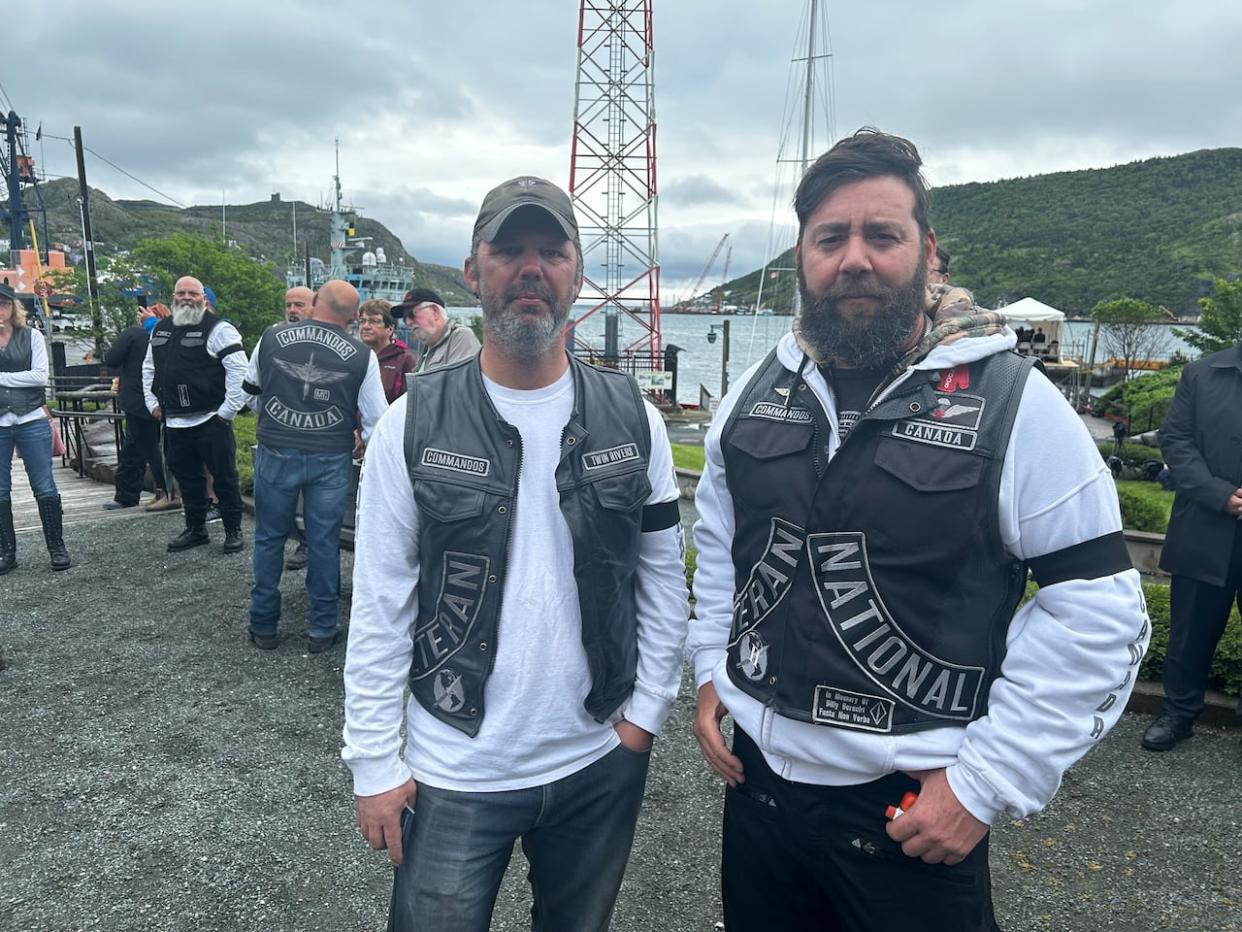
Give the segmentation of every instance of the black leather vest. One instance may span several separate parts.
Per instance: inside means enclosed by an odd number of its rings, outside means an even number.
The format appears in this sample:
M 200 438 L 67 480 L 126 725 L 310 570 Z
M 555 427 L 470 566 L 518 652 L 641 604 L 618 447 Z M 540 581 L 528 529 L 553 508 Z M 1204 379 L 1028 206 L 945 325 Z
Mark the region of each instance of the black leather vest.
M 32 338 L 42 339 L 42 335 L 38 335 L 29 326 L 21 326 L 13 329 L 9 342 L 4 349 L 0 351 L 0 372 L 20 372 L 29 371 L 33 364 Z M 42 406 L 46 400 L 45 386 L 6 387 L 0 385 L 0 415 L 11 413 L 21 416 Z
M 207 344 L 211 333 L 221 320 L 208 310 L 197 325 L 175 326 L 171 317 L 161 319 L 154 327 L 150 340 L 154 371 L 152 390 L 165 416 L 192 416 L 216 411 L 224 402 L 226 395 L 225 371 L 222 362 L 208 353 Z
M 485 388 L 477 357 L 408 378 L 405 454 L 419 516 L 420 580 L 409 685 L 413 695 L 431 715 L 471 736 L 477 734 L 484 714 L 485 685 L 493 665 L 505 582 L 522 452 L 520 432 L 500 418 Z M 635 381 L 620 372 L 592 367 L 570 357 L 574 389 L 573 411 L 562 435 L 560 461 L 555 474 L 561 509 L 571 533 L 584 648 L 592 681 L 583 706 L 597 720 L 603 722 L 631 695 L 637 663 L 635 584 L 644 504 L 652 492 L 648 474 L 651 441 L 649 423 Z
M 827 417 L 811 389 L 777 360 L 774 350 L 746 387 L 722 432 L 722 448 L 736 519 L 733 554 L 737 584 L 727 670 L 737 687 L 793 720 L 881 733 L 902 733 L 975 720 L 986 713 L 989 686 L 999 672 L 1008 625 L 1023 591 L 1027 568 L 1008 554 L 999 535 L 998 494 L 1004 456 L 1031 360 L 1003 352 L 948 371 L 916 371 L 864 414 L 829 462 Z
M 258 365 L 261 394 L 257 438 L 264 446 L 283 447 L 315 452 L 349 452 L 353 449 L 359 391 L 367 372 L 371 351 L 364 343 L 344 333 L 342 329 L 316 320 L 280 323 L 269 327 L 260 343 Z

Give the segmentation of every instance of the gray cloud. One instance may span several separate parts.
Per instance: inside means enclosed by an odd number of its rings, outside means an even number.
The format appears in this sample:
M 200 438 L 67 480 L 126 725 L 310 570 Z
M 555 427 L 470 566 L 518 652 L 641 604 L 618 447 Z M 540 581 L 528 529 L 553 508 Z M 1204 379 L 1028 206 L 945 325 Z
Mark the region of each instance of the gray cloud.
M 719 204 L 739 206 L 747 206 L 747 201 L 741 194 L 732 190 L 702 174 L 697 174 L 682 178 L 664 186 L 661 196 L 662 203 L 692 206 L 708 204 Z

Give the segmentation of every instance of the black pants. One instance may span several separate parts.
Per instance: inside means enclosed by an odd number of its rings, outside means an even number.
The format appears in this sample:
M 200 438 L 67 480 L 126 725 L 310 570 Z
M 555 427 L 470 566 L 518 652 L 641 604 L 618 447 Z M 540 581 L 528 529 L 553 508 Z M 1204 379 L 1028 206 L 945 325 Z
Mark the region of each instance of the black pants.
M 728 932 L 904 932 L 998 932 L 992 909 L 987 836 L 964 861 L 954 866 L 930 865 L 906 855 L 886 833 L 885 806 L 897 803 L 905 792 L 918 790 L 917 782 L 898 772 L 868 784 L 838 787 L 793 783 L 774 774 L 751 739 L 736 728 L 733 751 L 743 761 L 746 782 L 726 791 L 723 838 L 722 887 L 725 926 Z
M 1193 719 L 1201 712 L 1204 702 L 1204 692 L 1216 648 L 1224 632 L 1232 606 L 1236 603 L 1242 611 L 1242 522 L 1235 535 L 1229 569 L 1223 586 L 1216 586 L 1181 575 L 1173 575 L 1170 594 L 1170 633 L 1163 667 L 1164 711 L 1177 718 Z M 1242 699 L 1238 713 L 1242 716 Z
M 163 492 L 168 491 L 163 458 L 160 448 L 160 423 L 149 417 L 127 414 L 125 420 L 125 440 L 118 457 L 118 464 L 115 479 L 115 500 L 126 505 L 135 505 L 139 502 L 148 462 L 154 477 L 155 490 Z
M 242 509 L 239 478 L 236 467 L 236 449 L 232 425 L 214 417 L 199 426 L 187 428 L 166 428 L 165 435 L 169 466 L 181 489 L 186 527 L 192 528 L 205 526 L 207 508 L 206 471 L 211 473 L 225 531 L 240 531 Z

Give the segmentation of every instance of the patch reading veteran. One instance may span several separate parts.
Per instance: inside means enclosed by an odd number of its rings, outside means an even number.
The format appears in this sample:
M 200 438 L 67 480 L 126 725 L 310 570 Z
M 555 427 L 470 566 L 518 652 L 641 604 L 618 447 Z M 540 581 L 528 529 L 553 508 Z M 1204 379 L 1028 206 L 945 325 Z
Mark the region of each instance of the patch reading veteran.
M 748 632 L 755 628 L 785 598 L 790 588 L 805 536 L 805 529 L 775 516 L 771 521 L 769 537 L 763 553 L 753 567 L 745 584 L 735 597 L 733 607 L 733 621 L 730 647 Z
M 966 722 L 975 720 L 986 668 L 948 663 L 923 649 L 904 632 L 885 607 L 872 579 L 865 547 L 865 535 L 858 531 L 812 534 L 805 540 L 816 592 L 829 627 L 855 665 L 886 694 L 906 706 L 928 716 Z M 844 727 L 852 727 L 843 722 L 833 722 Z
M 796 422 L 803 423 L 812 421 L 812 415 L 809 409 L 799 406 L 786 407 L 784 404 L 760 401 L 755 404 L 749 413 L 750 416 L 783 422 Z
M 413 680 L 422 679 L 433 673 L 466 644 L 478 616 L 481 603 L 486 590 L 490 560 L 485 556 L 450 551 L 444 553 L 441 585 L 433 616 L 426 621 L 421 616 L 412 636 L 413 646 L 411 673 Z
M 303 411 L 289 407 L 274 396 L 270 396 L 264 407 L 264 412 L 275 421 L 288 428 L 298 430 L 328 430 L 341 423 L 344 417 L 340 410 L 334 405 L 320 411 L 311 412 Z
M 811 718 L 817 723 L 834 725 L 853 729 L 887 733 L 892 730 L 894 704 L 892 700 L 859 693 L 824 685 L 816 685 Z
M 640 460 L 640 454 L 636 443 L 628 443 L 622 445 L 602 450 L 584 453 L 582 457 L 584 468 L 588 470 L 600 469 L 626 462 Z
M 449 470 L 475 476 L 487 476 L 490 471 L 490 463 L 489 459 L 427 447 L 423 452 L 420 464 L 430 467 Z

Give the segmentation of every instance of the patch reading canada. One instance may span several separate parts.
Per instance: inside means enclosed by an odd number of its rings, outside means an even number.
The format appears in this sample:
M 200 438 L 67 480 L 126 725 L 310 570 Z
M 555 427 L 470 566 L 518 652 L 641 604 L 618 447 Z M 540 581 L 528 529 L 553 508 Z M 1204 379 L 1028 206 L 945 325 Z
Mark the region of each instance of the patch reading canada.
M 892 435 L 897 438 L 925 444 L 967 451 L 973 450 L 977 441 L 977 431 L 960 428 L 941 426 L 920 419 L 900 421 L 892 427 Z
M 428 621 L 421 617 L 412 635 L 413 651 L 411 674 L 414 680 L 422 679 L 433 673 L 466 644 L 476 621 L 487 584 L 490 561 L 487 556 L 448 551 L 444 553 L 441 587 L 435 605 L 434 614 Z
M 803 423 L 812 421 L 812 413 L 804 407 L 787 407 L 782 404 L 761 401 L 755 404 L 750 411 L 750 416 L 783 422 L 796 422 Z
M 886 694 L 902 704 L 927 716 L 967 722 L 976 719 L 986 668 L 955 664 L 942 660 L 921 647 L 900 626 L 886 608 L 870 573 L 863 532 L 835 532 L 809 535 L 806 544 L 816 591 L 827 625 L 858 669 Z
M 588 470 L 600 469 L 631 461 L 638 461 L 641 457 L 637 446 L 634 442 L 621 445 L 603 450 L 584 453 L 582 457 L 584 468 Z
M 490 471 L 490 463 L 488 459 L 428 447 L 424 449 L 421 461 L 422 465 L 435 468 L 448 470 L 475 476 L 487 476 Z
M 894 701 L 885 698 L 863 694 L 824 685 L 816 685 L 811 717 L 816 723 L 833 725 L 839 727 L 885 733 L 892 732 Z

